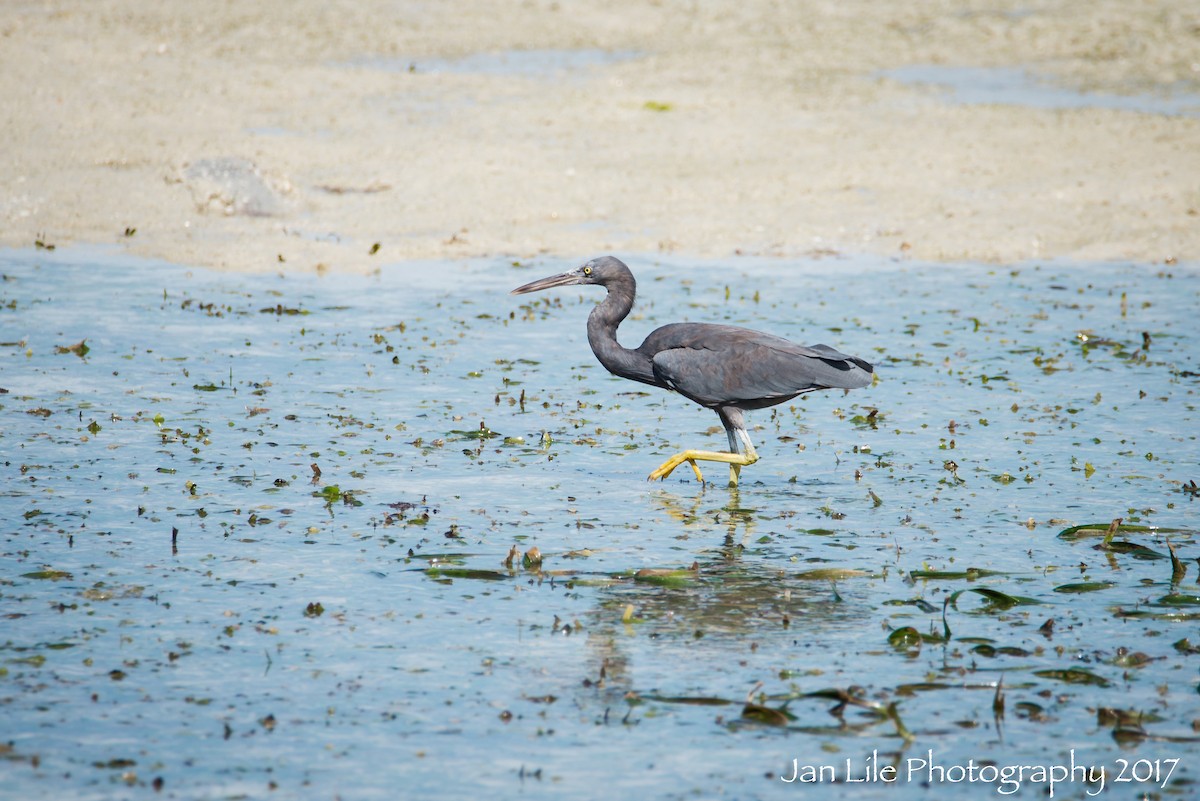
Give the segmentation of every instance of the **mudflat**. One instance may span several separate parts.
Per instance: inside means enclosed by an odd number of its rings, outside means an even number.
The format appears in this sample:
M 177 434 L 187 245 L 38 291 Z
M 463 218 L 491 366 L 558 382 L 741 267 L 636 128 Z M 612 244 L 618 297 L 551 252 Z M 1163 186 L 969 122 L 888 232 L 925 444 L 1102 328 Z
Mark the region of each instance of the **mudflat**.
M 108 243 L 173 262 L 239 270 L 364 270 L 408 258 L 571 256 L 666 252 L 716 257 L 739 253 L 788 256 L 850 252 L 936 261 L 1119 260 L 1166 262 L 1200 259 L 1200 104 L 1169 113 L 1088 101 L 1092 97 L 1200 97 L 1200 8 L 1193 2 L 1104 0 L 876 3 L 859 0 L 696 2 L 416 2 L 281 0 L 256 3 L 90 0 L 83 2 L 13 2 L 0 5 L 0 245 Z M 894 70 L 917 65 L 1026 71 L 1074 103 L 961 102 L 941 88 L 899 80 Z

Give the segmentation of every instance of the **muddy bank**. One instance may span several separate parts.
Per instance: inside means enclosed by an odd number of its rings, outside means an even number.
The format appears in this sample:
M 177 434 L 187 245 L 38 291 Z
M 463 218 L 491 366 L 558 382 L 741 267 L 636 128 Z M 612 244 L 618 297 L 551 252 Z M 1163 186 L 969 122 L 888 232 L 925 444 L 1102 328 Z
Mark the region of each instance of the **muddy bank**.
M 1072 96 L 1198 96 L 1200 13 L 1190 4 L 1121 2 L 916 4 L 723 2 L 705 4 L 613 2 L 582 7 L 532 2 L 504 10 L 482 3 L 288 2 L 193 4 L 170 0 L 149 8 L 130 2 L 7 3 L 0 12 L 0 117 L 6 148 L 0 160 L 0 243 L 104 242 L 181 263 L 246 270 L 368 269 L 404 258 L 665 251 L 708 256 L 843 251 L 927 259 L 1008 261 L 1052 257 L 1162 261 L 1200 257 L 1200 122 L 1195 107 L 1167 115 L 1079 102 L 1064 107 L 960 102 L 939 89 L 889 78 L 888 70 L 911 65 L 1024 68 Z

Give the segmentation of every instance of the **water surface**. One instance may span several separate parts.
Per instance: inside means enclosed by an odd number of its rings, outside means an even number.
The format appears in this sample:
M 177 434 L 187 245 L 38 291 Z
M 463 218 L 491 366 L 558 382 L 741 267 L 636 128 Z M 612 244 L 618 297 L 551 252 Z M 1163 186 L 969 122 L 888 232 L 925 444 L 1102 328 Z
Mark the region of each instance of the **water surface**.
M 1046 75 L 1041 75 L 1019 67 L 980 67 L 917 64 L 884 71 L 882 75 L 907 84 L 935 86 L 943 90 L 953 103 L 1013 105 L 1046 109 L 1102 108 L 1143 113 L 1193 117 L 1200 116 L 1200 96 L 1182 87 L 1177 91 L 1162 93 L 1139 91 L 1134 87 L 1122 94 L 1100 91 L 1082 91 L 1066 86 Z
M 1196 791 L 1197 606 L 1196 408 L 1200 374 L 1193 343 L 1200 274 L 1193 265 L 930 265 L 847 258 L 706 262 L 629 258 L 641 281 L 639 304 L 621 332 L 631 346 L 658 324 L 685 319 L 742 324 L 857 354 L 877 364 L 878 384 L 849 394 L 828 392 L 748 415 L 762 461 L 744 470 L 740 489 L 698 484 L 686 469 L 653 486 L 644 477 L 675 449 L 725 447 L 716 416 L 676 397 L 609 376 L 587 350 L 583 319 L 601 291 L 585 287 L 512 298 L 508 289 L 573 264 L 495 260 L 389 265 L 373 276 L 247 276 L 192 270 L 96 250 L 4 252 L 0 257 L 0 520 L 0 752 L 4 786 L 19 798 L 249 797 L 458 798 L 481 791 L 508 797 L 777 798 L 805 791 L 782 780 L 810 765 L 836 774 L 827 797 L 926 798 L 923 783 L 965 785 L 953 772 L 929 778 L 916 762 L 931 754 L 939 767 L 1085 764 L 1106 771 L 1108 797 L 1188 797 Z M 1158 780 L 1116 783 L 1122 762 L 1156 767 Z M 1000 786 L 1000 775 L 949 791 L 985 798 Z M 1026 774 L 1016 796 L 1044 798 L 1049 781 Z M 1124 519 L 1106 550 L 1099 531 L 1060 532 Z M 1059 781 L 1054 797 L 1081 798 L 1096 785 Z M 894 765 L 899 778 L 870 780 L 869 766 Z M 1173 574 L 1169 545 L 1187 572 Z

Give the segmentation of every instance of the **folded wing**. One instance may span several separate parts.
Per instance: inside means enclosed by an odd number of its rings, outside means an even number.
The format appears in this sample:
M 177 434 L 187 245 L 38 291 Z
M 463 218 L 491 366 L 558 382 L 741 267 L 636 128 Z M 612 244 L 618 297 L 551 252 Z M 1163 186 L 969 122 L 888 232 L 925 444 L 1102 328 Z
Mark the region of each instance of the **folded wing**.
M 655 376 L 670 388 L 703 405 L 713 407 L 728 405 L 747 409 L 760 408 L 782 402 L 804 392 L 833 388 L 851 389 L 868 385 L 872 379 L 873 367 L 864 360 L 844 354 L 826 345 L 802 346 L 776 336 L 738 327 L 693 323 L 667 325 L 653 332 L 638 350 L 650 358 Z

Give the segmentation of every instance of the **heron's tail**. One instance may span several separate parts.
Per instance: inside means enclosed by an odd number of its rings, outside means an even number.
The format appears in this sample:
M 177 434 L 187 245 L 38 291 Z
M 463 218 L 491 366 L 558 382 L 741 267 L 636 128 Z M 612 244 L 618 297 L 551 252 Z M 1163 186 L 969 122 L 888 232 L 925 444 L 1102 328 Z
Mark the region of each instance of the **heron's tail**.
M 873 379 L 873 365 L 862 359 L 844 354 L 826 345 L 820 344 L 808 347 L 818 353 L 822 362 L 832 370 L 823 371 L 820 377 L 825 385 L 830 388 L 854 389 L 869 385 Z

